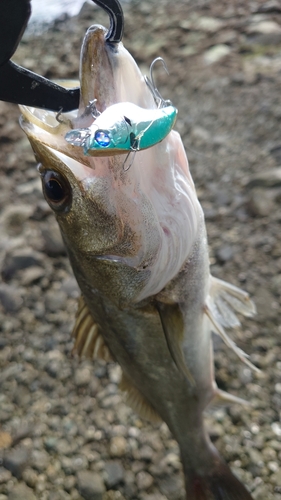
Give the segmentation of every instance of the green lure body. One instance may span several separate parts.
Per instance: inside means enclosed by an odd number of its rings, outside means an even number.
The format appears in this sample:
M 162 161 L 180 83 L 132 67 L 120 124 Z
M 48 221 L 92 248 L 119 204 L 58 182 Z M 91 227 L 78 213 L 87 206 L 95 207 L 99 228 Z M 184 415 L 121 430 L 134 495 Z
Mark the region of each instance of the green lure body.
M 85 155 L 95 156 L 104 151 L 105 154 L 114 154 L 127 153 L 131 151 L 137 151 L 149 148 L 162 141 L 169 133 L 172 129 L 177 116 L 177 109 L 173 106 L 169 104 L 163 107 L 152 109 L 144 109 L 132 103 L 125 102 L 112 105 L 97 117 L 93 123 L 89 128 L 71 130 L 66 134 L 65 139 L 73 145 L 83 147 Z

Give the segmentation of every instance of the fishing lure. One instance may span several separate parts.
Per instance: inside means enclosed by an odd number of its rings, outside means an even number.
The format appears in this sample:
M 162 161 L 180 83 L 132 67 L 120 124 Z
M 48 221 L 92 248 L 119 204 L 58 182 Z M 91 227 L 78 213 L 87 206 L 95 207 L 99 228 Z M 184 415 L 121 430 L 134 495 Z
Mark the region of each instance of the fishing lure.
M 152 63 L 150 67 L 150 78 L 145 77 L 145 81 L 149 88 L 157 105 L 157 109 L 145 109 L 129 102 L 124 102 L 113 105 L 109 107 L 102 113 L 97 110 L 95 104 L 95 100 L 89 103 L 86 110 L 87 113 L 91 112 L 95 120 L 89 128 L 80 128 L 69 131 L 65 136 L 66 141 L 75 146 L 79 146 L 84 148 L 84 154 L 94 156 L 104 154 L 104 155 L 126 153 L 134 152 L 148 148 L 162 141 L 173 128 L 177 115 L 177 110 L 169 100 L 164 100 L 157 88 L 154 81 L 152 71 L 155 64 L 158 60 L 162 62 L 166 71 L 167 69 L 164 61 L 161 57 L 157 57 Z
M 177 114 L 177 110 L 173 105 L 168 105 L 162 108 L 152 109 L 144 109 L 132 103 L 126 102 L 112 105 L 99 115 L 89 128 L 74 129 L 68 132 L 65 136 L 66 141 L 75 146 L 80 146 L 84 148 L 84 155 L 93 155 L 104 150 L 106 155 L 113 150 L 117 154 L 146 149 L 162 141 L 168 134 L 171 130 L 175 122 Z

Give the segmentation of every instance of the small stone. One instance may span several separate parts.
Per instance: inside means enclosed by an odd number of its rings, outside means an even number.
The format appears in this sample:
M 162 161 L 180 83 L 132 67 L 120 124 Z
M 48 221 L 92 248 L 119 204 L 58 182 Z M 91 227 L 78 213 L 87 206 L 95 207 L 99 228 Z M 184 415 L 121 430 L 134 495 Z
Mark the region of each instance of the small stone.
M 79 492 L 83 499 L 88 500 L 102 500 L 103 495 L 105 491 L 104 483 L 100 475 L 86 470 L 77 472 L 77 488 Z
M 234 250 L 232 246 L 226 245 L 224 246 L 219 248 L 216 252 L 216 256 L 219 262 L 224 263 L 232 259 L 234 252 Z
M 127 450 L 127 443 L 126 439 L 122 436 L 114 436 L 110 441 L 110 445 L 109 450 L 111 458 L 112 457 L 121 457 L 125 455 Z
M 8 500 L 36 500 L 36 498 L 32 490 L 23 483 L 19 483 L 21 484 L 16 485 L 9 494 L 8 496 Z
M 61 289 L 68 297 L 74 298 L 78 298 L 80 296 L 80 292 L 81 293 L 77 283 L 76 279 L 72 277 L 65 279 L 62 284 Z
M 107 487 L 111 488 L 114 487 L 124 480 L 124 469 L 121 463 L 117 461 L 107 461 L 104 468 L 105 474 L 105 480 Z
M 3 463 L 4 467 L 10 471 L 14 476 L 20 479 L 25 468 L 29 465 L 30 459 L 30 453 L 26 448 L 22 447 L 15 447 L 4 456 Z
M 219 19 L 218 19 L 211 17 L 204 16 L 199 18 L 198 18 L 193 29 L 195 28 L 208 33 L 217 33 L 220 29 L 224 27 L 224 22 Z
M 270 191 L 267 191 L 257 188 L 252 189 L 249 195 L 248 208 L 249 212 L 254 216 L 259 217 L 264 217 L 268 216 L 273 212 L 274 208 L 274 203 Z
M 53 257 L 64 255 L 66 255 L 66 250 L 59 228 L 55 221 L 52 221 L 52 224 L 49 224 L 48 228 L 42 228 L 43 246 L 43 250 L 48 256 Z
M 281 437 L 281 424 L 278 422 L 273 422 L 271 425 L 272 430 L 276 436 Z
M 49 290 L 46 294 L 45 299 L 45 303 L 46 309 L 50 311 L 51 312 L 55 312 L 63 308 L 64 308 L 66 300 L 66 294 L 61 290 Z
M 38 281 L 43 277 L 45 276 L 45 270 L 41 267 L 35 266 L 33 266 L 29 268 L 24 270 L 21 275 L 21 281 L 22 285 L 27 286 Z
M 253 23 L 247 28 L 247 32 L 250 34 L 260 34 L 264 35 L 273 34 L 280 34 L 281 32 L 281 26 L 275 22 L 268 20 L 264 20 L 266 21 L 262 21 Z
M 8 234 L 13 235 L 17 235 L 22 232 L 23 224 L 31 215 L 33 211 L 32 205 L 27 205 L 23 204 L 21 205 L 10 205 L 4 209 L 0 219 L 0 223 L 4 226 Z
M 125 499 L 122 494 L 118 491 L 112 490 L 110 490 L 106 492 L 103 497 L 103 500 L 125 500 Z M 1 500 L 1 497 L 0 499 Z
M 38 480 L 38 476 L 36 472 L 33 469 L 29 468 L 28 468 L 23 471 L 22 478 L 27 485 L 32 488 L 34 488 L 36 485 Z
M 231 48 L 227 45 L 223 44 L 218 44 L 205 51 L 204 55 L 204 59 L 206 63 L 207 64 L 211 64 L 215 63 L 219 61 L 223 58 L 227 56 L 231 52 Z
M 12 439 L 11 435 L 7 432 L 1 432 L 0 430 L 0 449 L 4 449 L 9 447 L 12 443 Z
M 137 486 L 139 490 L 146 490 L 151 487 L 154 481 L 153 477 L 148 473 L 144 471 L 141 471 L 137 473 L 136 478 Z
M 48 466 L 50 461 L 50 457 L 46 451 L 42 450 L 33 450 L 32 455 L 32 464 L 33 468 L 41 472 L 45 471 Z
M 4 310 L 9 313 L 16 312 L 21 308 L 23 301 L 20 292 L 14 286 L 3 283 L 1 283 L 0 286 L 0 302 Z
M 77 387 L 81 387 L 89 385 L 90 382 L 92 377 L 92 373 L 90 369 L 91 368 L 85 367 L 81 368 L 78 368 L 75 373 L 74 380 Z
M 11 472 L 6 469 L 5 468 L 0 466 L 0 484 L 6 483 L 10 480 L 12 476 Z
M 2 268 L 2 275 L 4 279 L 9 280 L 15 275 L 17 271 L 28 268 L 34 266 L 41 266 L 42 262 L 42 256 L 40 253 L 36 252 L 31 249 L 25 249 L 23 250 L 17 250 L 12 254 L 7 254 L 4 260 Z
M 280 167 L 272 169 L 266 170 L 255 175 L 251 177 L 251 178 L 246 185 L 247 188 L 260 187 L 264 188 L 268 188 L 281 187 L 281 167 Z

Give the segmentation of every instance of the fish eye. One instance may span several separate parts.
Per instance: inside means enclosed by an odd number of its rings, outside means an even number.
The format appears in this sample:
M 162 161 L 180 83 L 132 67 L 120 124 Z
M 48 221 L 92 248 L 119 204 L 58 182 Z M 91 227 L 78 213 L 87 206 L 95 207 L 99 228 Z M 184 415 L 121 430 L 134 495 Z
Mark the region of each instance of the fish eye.
M 41 172 L 41 177 L 44 195 L 46 200 L 50 206 L 54 211 L 61 212 L 65 212 L 69 210 L 71 205 L 72 199 L 72 192 L 70 184 L 66 178 L 61 174 L 55 171 L 48 170 Z
M 104 147 L 104 148 L 109 146 L 111 142 L 111 137 L 110 139 L 109 131 L 100 129 L 96 131 L 95 134 L 94 138 L 97 143 L 102 147 Z

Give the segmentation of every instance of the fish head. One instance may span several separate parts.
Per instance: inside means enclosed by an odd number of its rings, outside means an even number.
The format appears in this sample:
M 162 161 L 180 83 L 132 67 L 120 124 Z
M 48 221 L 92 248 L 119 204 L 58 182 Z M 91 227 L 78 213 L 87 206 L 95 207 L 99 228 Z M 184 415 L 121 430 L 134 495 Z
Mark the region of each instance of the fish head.
M 44 196 L 55 214 L 62 233 L 76 278 L 83 292 L 87 289 L 104 296 L 124 307 L 156 294 L 177 274 L 184 263 L 195 241 L 201 211 L 189 171 L 186 157 L 179 134 L 173 131 L 160 143 L 149 149 L 137 152 L 127 169 L 125 156 L 121 154 L 86 156 L 82 148 L 68 143 L 64 135 L 74 129 L 88 129 L 98 119 L 91 113 L 89 103 L 94 101 L 97 110 L 101 113 L 114 104 L 129 102 L 146 109 L 156 108 L 153 97 L 135 61 L 121 43 L 114 47 L 105 40 L 105 28 L 96 25 L 88 30 L 82 47 L 80 71 L 81 96 L 79 110 L 56 117 L 53 112 L 21 106 L 22 115 L 21 124 L 29 139 L 39 164 Z

